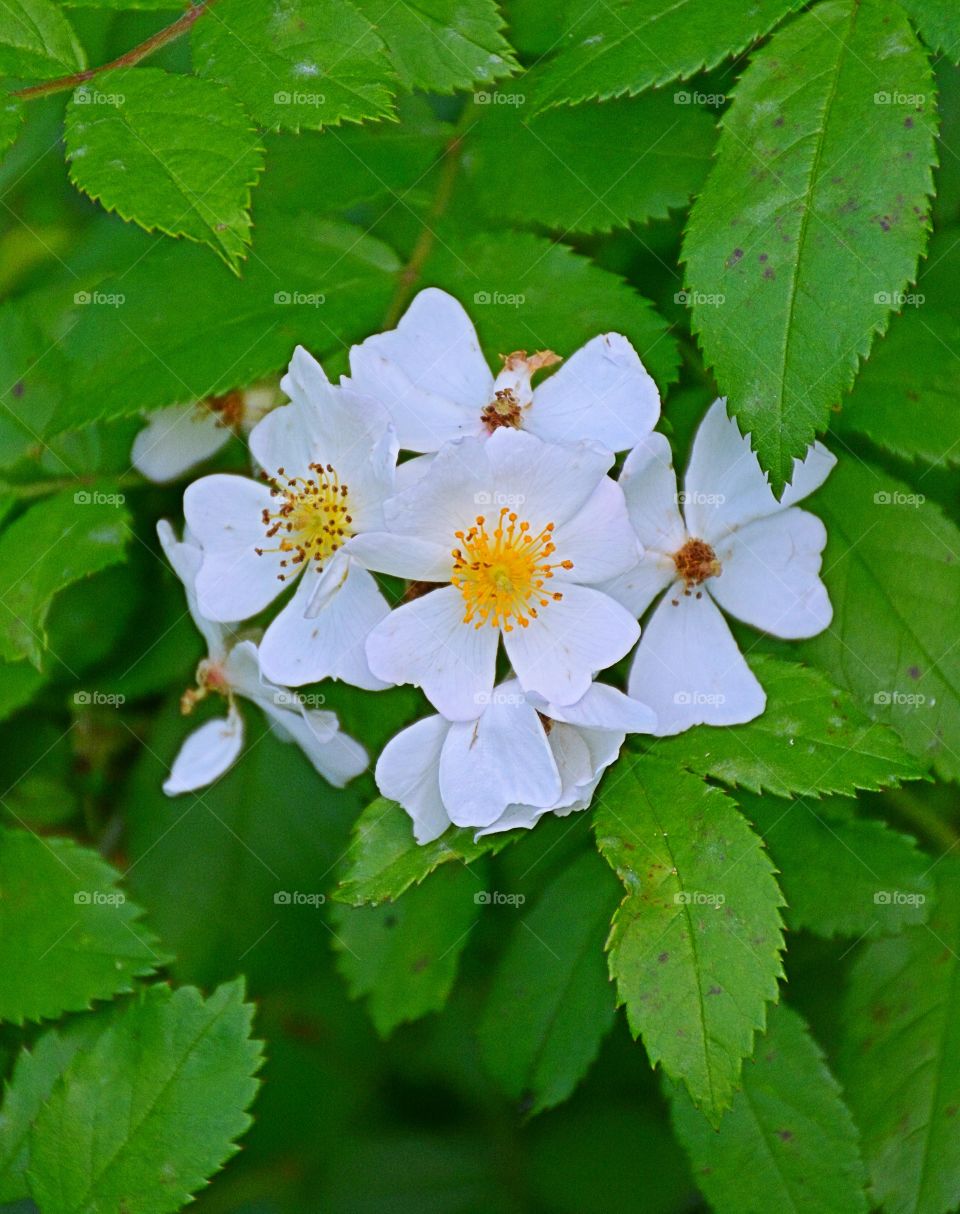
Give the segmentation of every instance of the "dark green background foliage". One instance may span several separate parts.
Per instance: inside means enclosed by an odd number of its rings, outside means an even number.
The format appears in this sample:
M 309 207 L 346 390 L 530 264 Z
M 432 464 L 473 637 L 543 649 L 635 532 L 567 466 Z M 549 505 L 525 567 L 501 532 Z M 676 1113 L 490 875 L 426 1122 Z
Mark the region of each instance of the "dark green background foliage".
M 0 1204 L 52 1214 L 197 1210 L 257 1214 L 670 1214 L 678 1211 L 941 1214 L 960 1207 L 960 807 L 960 258 L 960 12 L 954 0 L 505 0 L 211 0 L 190 11 L 167 0 L 0 0 L 0 1068 Z M 831 627 L 799 646 L 744 632 L 741 642 L 769 697 L 767 713 L 748 725 L 631 742 L 588 812 L 476 843 L 463 830 L 418 849 L 401 808 L 377 797 L 370 773 L 334 792 L 250 710 L 244 758 L 209 790 L 169 801 L 159 787 L 186 729 L 176 705 L 201 653 L 178 586 L 158 555 L 155 520 L 179 517 L 183 484 L 151 486 L 131 468 L 130 445 L 148 411 L 276 379 L 299 341 L 339 375 L 350 343 L 393 323 L 421 285 L 451 290 L 473 314 L 486 352 L 550 348 L 566 356 L 599 331 L 626 333 L 657 380 L 679 466 L 706 405 L 722 392 L 778 490 L 814 435 L 827 441 L 840 463 L 810 504 L 829 528 L 823 575 L 835 609 Z M 337 685 L 317 690 L 372 753 L 423 709 L 409 688 L 373 695 Z M 211 463 L 243 470 L 248 454 L 235 439 Z M 128 53 L 177 22 L 143 65 Z

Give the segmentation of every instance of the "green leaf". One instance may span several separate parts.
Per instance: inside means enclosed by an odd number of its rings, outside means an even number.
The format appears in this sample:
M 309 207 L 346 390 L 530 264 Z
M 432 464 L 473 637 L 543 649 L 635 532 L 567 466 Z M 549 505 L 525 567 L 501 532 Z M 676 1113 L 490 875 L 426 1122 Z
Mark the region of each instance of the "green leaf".
M 67 108 L 65 135 L 72 182 L 107 209 L 152 230 L 209 244 L 235 269 L 250 242 L 250 191 L 263 167 L 262 149 L 243 109 L 227 91 L 207 80 L 141 67 L 134 70 L 109 72 L 76 89 Z
M 54 339 L 42 330 L 20 301 L 8 301 L 0 306 L 0 328 L 4 334 L 0 347 L 0 467 L 7 468 L 24 458 L 35 461 L 43 450 L 42 433 L 50 423 L 62 399 L 66 374 L 63 357 Z
M 758 1041 L 755 1057 L 744 1063 L 743 1086 L 718 1131 L 711 1128 L 681 1091 L 673 1092 L 672 1117 L 675 1132 L 691 1158 L 695 1178 L 716 1214 L 763 1214 L 775 1210 L 801 1214 L 866 1214 L 865 1172 L 859 1151 L 857 1131 L 838 1084 L 799 1014 L 782 1004 L 771 1011 L 766 1035 Z
M 845 936 L 859 940 L 867 935 L 888 935 L 926 920 L 932 893 L 931 859 L 917 848 L 915 839 L 892 830 L 881 820 L 854 816 L 847 802 L 826 801 L 811 802 L 741 795 L 741 806 L 767 844 L 778 871 L 788 908 L 785 915 L 789 929 L 806 929 L 824 937 Z
M 83 49 L 69 22 L 52 0 L 4 0 L 3 21 L 0 25 L 0 76 L 47 79 L 85 69 L 86 61 Z
M 283 0 L 276 4 L 262 5 L 243 0 L 220 0 L 213 18 L 198 21 L 192 35 L 193 59 L 198 74 L 230 86 L 259 124 L 269 129 L 314 129 L 342 122 L 384 117 L 392 112 L 392 91 L 387 82 L 391 69 L 381 40 L 368 19 L 348 0 L 341 0 L 334 9 L 324 0 Z
M 558 54 L 534 75 L 534 103 L 538 109 L 595 98 L 604 99 L 638 92 L 699 71 L 738 53 L 799 5 L 799 0 L 755 0 L 751 4 L 720 7 L 708 0 L 620 0 L 611 7 L 598 7 L 585 12 L 580 5 L 568 4 Z
M 953 0 L 898 0 L 917 27 L 922 38 L 932 50 L 945 55 L 955 64 L 960 63 L 960 29 L 956 7 Z
M 25 656 L 39 668 L 46 644 L 45 623 L 53 597 L 66 586 L 121 561 L 131 533 L 129 513 L 114 499 L 117 495 L 80 490 L 53 496 L 30 507 L 0 534 L 0 601 L 4 609 L 0 618 L 0 657 L 9 661 Z
M 351 225 L 304 215 L 271 214 L 258 222 L 257 251 L 239 280 L 203 250 L 187 245 L 164 247 L 121 274 L 100 283 L 89 304 L 76 308 L 79 319 L 61 345 L 72 366 L 71 395 L 55 419 L 59 430 L 245 387 L 286 367 L 297 342 L 319 357 L 349 341 L 361 339 L 381 322 L 400 265 L 389 247 Z M 177 308 L 170 307 L 170 292 L 177 284 L 190 283 L 189 291 L 178 291 Z M 96 361 L 89 358 L 91 348 L 99 351 Z M 130 382 L 138 383 L 138 392 L 130 392 Z
M 622 332 L 632 342 L 662 391 L 677 378 L 679 349 L 667 325 L 648 300 L 638 294 L 617 275 L 603 269 L 564 246 L 531 234 L 502 231 L 478 235 L 451 234 L 435 245 L 418 286 L 436 285 L 450 291 L 465 305 L 477 327 L 483 350 L 491 361 L 494 355 L 522 348 L 549 349 L 568 358 L 594 334 L 610 331 Z
M 833 793 L 855 796 L 857 789 L 877 790 L 921 777 L 922 769 L 893 731 L 869 719 L 851 698 L 819 671 L 769 657 L 758 656 L 751 659 L 752 668 L 768 695 L 765 713 L 748 724 L 718 729 L 703 725 L 655 743 L 655 755 L 677 762 L 701 775 L 714 777 L 733 787 L 744 787 L 754 792 L 767 791 L 782 796 Z
M 11 98 L 0 103 L 0 154 L 6 151 L 9 146 L 14 142 L 19 134 L 24 115 L 21 103 L 15 99 Z
M 75 8 L 89 8 L 112 9 L 124 11 L 133 10 L 164 10 L 169 11 L 183 6 L 178 4 L 173 0 L 60 0 L 64 7 Z
M 626 756 L 609 772 L 594 815 L 598 846 L 628 890 L 612 922 L 608 945 L 610 968 L 633 1035 L 642 1037 L 651 1063 L 685 1084 L 698 1108 L 715 1125 L 731 1102 L 744 1058 L 751 1052 L 754 1032 L 764 1026 L 767 1002 L 776 999 L 782 941 L 779 908 L 783 903 L 769 858 L 730 797 L 667 762 L 649 757 Z
M 524 98 L 525 79 L 521 78 L 498 93 L 478 94 L 487 99 L 480 120 L 467 136 L 469 151 L 464 166 L 473 197 L 493 220 L 507 218 L 522 224 L 539 223 L 565 231 L 607 231 L 667 215 L 669 208 L 683 207 L 706 178 L 716 137 L 710 112 L 697 104 L 677 104 L 672 95 L 656 93 L 634 99 L 560 109 L 526 118 L 522 102 L 510 104 L 511 97 Z
M 397 1026 L 443 1008 L 455 980 L 460 954 L 476 921 L 483 893 L 479 877 L 460 866 L 443 868 L 427 883 L 408 890 L 395 904 L 355 907 L 335 903 L 333 916 L 338 963 L 353 998 L 367 997 L 369 1014 L 378 1033 L 386 1038 Z
M 868 712 L 896 728 L 911 752 L 931 761 L 942 775 L 960 777 L 960 648 L 944 642 L 944 622 L 954 617 L 960 594 L 960 531 L 938 508 L 904 484 L 860 461 L 844 460 L 818 495 L 816 509 L 827 526 L 828 542 L 824 557 L 824 577 L 835 613 L 830 629 L 803 645 L 805 653 L 857 697 Z
M 511 47 L 502 34 L 503 21 L 494 0 L 404 0 L 399 4 L 391 0 L 356 0 L 357 8 L 368 18 L 384 42 L 397 77 L 407 88 L 446 93 L 478 83 L 488 83 L 512 71 L 516 66 Z
M 485 854 L 494 854 L 517 836 L 515 831 L 485 837 L 474 843 L 474 830 L 451 827 L 441 837 L 426 845 L 418 845 L 414 837 L 410 818 L 398 803 L 381 797 L 370 803 L 356 821 L 350 847 L 346 855 L 347 867 L 334 895 L 338 901 L 357 906 L 368 904 L 376 905 L 396 899 L 413 885 L 418 885 L 441 864 L 456 860 L 468 866 Z
M 0 663 L 0 721 L 5 720 L 31 701 L 45 682 L 44 675 L 26 661 L 14 664 Z
M 79 1049 L 88 1049 L 108 1022 L 108 1014 L 82 1016 L 62 1029 L 50 1029 L 39 1038 L 31 1051 L 22 1051 L 18 1057 L 12 1075 L 6 1083 L 0 1113 L 0 1202 L 9 1202 L 30 1197 L 26 1172 L 29 1161 L 29 1136 L 37 1117 L 49 1098 L 55 1083 Z
M 937 865 L 937 900 L 929 926 L 918 926 L 890 939 L 873 942 L 860 953 L 851 973 L 845 1014 L 846 1036 L 839 1073 L 862 1136 L 875 1204 L 891 1214 L 943 1214 L 960 1204 L 960 1139 L 956 1132 L 956 1116 L 960 1101 L 960 961 L 954 947 L 960 935 L 960 865 L 949 855 Z
M 730 406 L 778 490 L 791 478 L 793 460 L 827 424 L 831 408 L 850 385 L 874 335 L 886 327 L 892 298 L 913 280 L 918 256 L 925 244 L 936 126 L 933 77 L 925 54 L 895 0 L 830 0 L 798 18 L 755 56 L 724 119 L 715 167 L 692 210 L 683 252 L 694 297 L 693 326 Z
M 237 1149 L 233 1142 L 251 1123 L 246 1111 L 258 1088 L 254 1075 L 261 1062 L 261 1043 L 249 1038 L 254 1007 L 244 1003 L 243 981 L 239 980 L 219 987 L 206 1001 L 195 987 L 172 990 L 158 984 L 141 993 L 88 1050 L 78 1051 L 38 1117 L 32 1137 L 29 1176 L 33 1198 L 46 1214 L 73 1214 L 93 1210 L 122 1210 L 129 1214 L 166 1214 L 179 1209 Z
M 931 239 L 928 262 L 915 289 L 898 298 L 903 314 L 894 318 L 886 336 L 876 344 L 833 424 L 840 434 L 860 433 L 898 456 L 951 465 L 960 463 L 960 411 L 956 406 L 956 385 L 960 371 L 960 321 L 957 288 L 960 265 L 956 231 L 949 228 Z
M 602 956 L 609 919 L 619 900 L 616 881 L 592 851 L 578 857 L 553 879 L 517 925 L 497 967 L 478 1031 L 484 1063 L 506 1093 L 532 1115 L 566 1100 L 591 1065 L 614 1021 L 614 998 Z
M 119 874 L 97 854 L 61 837 L 43 839 L 28 831 L 0 829 L 0 970 L 5 976 L 0 992 L 0 1020 L 16 1022 L 58 1017 L 62 1012 L 89 1008 L 94 1001 L 134 989 L 134 979 L 150 973 L 167 959 L 155 952 L 156 938 L 137 921 L 143 912 L 118 889 Z

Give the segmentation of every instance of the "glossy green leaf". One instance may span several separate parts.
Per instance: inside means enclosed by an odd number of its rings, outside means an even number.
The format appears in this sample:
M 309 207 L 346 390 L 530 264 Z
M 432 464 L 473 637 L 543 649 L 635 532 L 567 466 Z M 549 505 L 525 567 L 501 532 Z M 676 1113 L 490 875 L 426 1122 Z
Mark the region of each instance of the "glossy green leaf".
M 860 1156 L 857 1131 L 837 1083 L 799 1014 L 782 1004 L 770 1012 L 768 1030 L 758 1042 L 755 1056 L 744 1063 L 742 1088 L 717 1131 L 712 1128 L 681 1091 L 673 1093 L 672 1118 L 676 1134 L 688 1152 L 696 1179 L 716 1214 L 766 1214 L 774 1209 L 798 1214 L 866 1214 L 865 1170 Z
M 597 7 L 586 11 L 572 2 L 561 9 L 565 27 L 561 41 L 552 40 L 557 53 L 535 76 L 534 103 L 539 108 L 595 98 L 605 99 L 631 94 L 691 75 L 741 51 L 798 6 L 797 0 L 757 0 L 753 3 L 722 8 L 708 0 L 618 0 L 613 7 Z
M 400 82 L 408 88 L 442 93 L 490 82 L 510 72 L 515 64 L 510 46 L 502 34 L 503 21 L 494 0 L 419 0 L 415 3 L 394 3 L 390 0 L 355 0 L 357 7 L 369 20 L 385 43 L 394 70 Z
M 412 886 L 418 885 L 440 865 L 456 860 L 468 866 L 485 854 L 494 854 L 515 837 L 512 833 L 491 835 L 474 842 L 474 830 L 453 827 L 429 844 L 419 845 L 414 838 L 411 819 L 398 803 L 381 797 L 370 803 L 356 821 L 350 847 L 345 857 L 346 867 L 335 893 L 336 900 L 356 906 L 367 904 L 376 905 L 397 899 Z
M 44 839 L 27 831 L 0 828 L 0 971 L 5 975 L 0 994 L 0 1019 L 16 1023 L 55 1017 L 63 1012 L 88 1008 L 97 1000 L 132 990 L 135 978 L 148 974 L 167 959 L 159 953 L 156 938 L 138 921 L 143 912 L 118 887 L 119 874 L 97 854 L 63 838 Z
M 806 929 L 824 937 L 845 936 L 855 939 L 894 933 L 927 919 L 932 898 L 931 857 L 918 850 L 914 839 L 889 828 L 882 820 L 856 816 L 846 802 L 793 800 L 740 794 L 741 807 L 770 850 L 787 904 L 785 918 L 789 929 Z
M 915 278 L 917 259 L 925 245 L 936 126 L 933 77 L 925 54 L 896 0 L 829 0 L 796 19 L 757 54 L 742 78 L 724 122 L 715 166 L 692 211 L 683 251 L 694 301 L 693 325 L 730 408 L 778 490 L 791 478 L 793 461 L 828 423 L 830 409 L 850 385 L 875 333 L 885 330 L 894 298 Z
M 26 1172 L 29 1161 L 29 1144 L 30 1134 L 37 1117 L 49 1098 L 57 1080 L 80 1049 L 88 1049 L 110 1021 L 110 1012 L 79 1017 L 62 1029 L 50 1029 L 41 1036 L 30 1051 L 24 1050 L 18 1055 L 13 1071 L 5 1085 L 0 1112 L 0 1202 L 9 1202 L 30 1197 Z
M 752 657 L 751 666 L 768 695 L 765 713 L 748 724 L 722 728 L 700 726 L 656 743 L 655 754 L 730 785 L 779 795 L 835 793 L 853 796 L 857 790 L 896 787 L 900 781 L 919 778 L 923 770 L 894 731 L 871 720 L 846 693 L 833 684 L 822 672 L 769 657 Z
M 0 655 L 6 661 L 26 656 L 39 668 L 46 643 L 45 622 L 53 597 L 66 586 L 121 561 L 131 534 L 129 515 L 117 494 L 82 489 L 51 497 L 31 506 L 0 534 Z
M 816 508 L 827 527 L 828 541 L 824 559 L 824 577 L 835 610 L 831 627 L 804 646 L 806 652 L 859 700 L 870 714 L 894 726 L 912 752 L 929 761 L 944 775 L 960 776 L 960 650 L 943 637 L 944 622 L 954 617 L 960 594 L 960 531 L 935 505 L 907 485 L 859 460 L 843 460 L 818 496 Z
M 192 38 L 194 64 L 199 74 L 229 86 L 259 124 L 269 129 L 300 130 L 389 115 L 392 108 L 392 91 L 387 82 L 391 73 L 383 42 L 368 18 L 349 0 L 344 0 L 334 9 L 324 0 L 289 0 L 273 5 L 252 4 L 245 0 L 220 0 L 213 18 L 197 21 Z
M 952 466 L 960 462 L 960 411 L 956 406 L 956 385 L 960 371 L 960 315 L 957 292 L 960 264 L 956 230 L 949 228 L 932 239 L 927 262 L 916 287 L 896 297 L 902 314 L 893 319 L 888 333 L 876 345 L 836 417 L 834 427 L 841 435 L 862 434 L 898 456 Z
M 469 130 L 465 170 L 474 198 L 492 219 L 506 217 L 519 224 L 540 223 L 564 231 L 606 231 L 665 216 L 670 208 L 683 207 L 706 178 L 715 141 L 713 111 L 692 101 L 696 93 L 659 93 L 602 104 L 590 104 L 529 116 L 524 91 L 525 77 L 503 85 L 500 91 L 476 95 L 485 100 L 477 124 Z
M 447 866 L 435 874 L 429 881 L 409 890 L 393 904 L 355 907 L 337 903 L 333 909 L 334 943 L 338 953 L 338 966 L 354 998 L 366 997 L 369 1014 L 379 1035 L 388 1036 L 398 1025 L 442 1009 L 453 986 L 460 956 L 483 904 L 483 880 L 466 868 Z
M 603 946 L 611 916 L 620 898 L 616 881 L 592 851 L 577 858 L 554 878 L 516 925 L 495 972 L 478 1031 L 484 1063 L 506 1093 L 532 1115 L 566 1100 L 592 1063 L 614 1019 L 614 996 L 604 962 Z
M 937 901 L 930 924 L 912 928 L 897 937 L 871 943 L 858 957 L 852 971 L 845 1011 L 846 1038 L 839 1073 L 861 1132 L 875 1203 L 891 1214 L 943 1214 L 960 1204 L 960 1142 L 954 1125 L 960 1101 L 960 963 L 954 946 L 960 934 L 960 868 L 951 856 L 937 865 Z
M 14 99 L 10 99 L 0 103 L 0 155 L 16 140 L 19 134 L 24 115 L 21 103 Z
M 960 24 L 955 4 L 950 0 L 899 0 L 900 4 L 907 12 L 919 31 L 922 38 L 933 50 L 946 56 L 954 63 L 960 63 Z
M 128 1214 L 164 1214 L 178 1210 L 238 1148 L 234 1142 L 251 1124 L 247 1110 L 258 1088 L 254 1075 L 261 1062 L 261 1043 L 250 1038 L 253 1006 L 244 1002 L 244 985 L 239 980 L 220 987 L 205 1000 L 196 988 L 151 987 L 134 1000 L 89 1049 L 77 1052 L 35 1122 L 28 1175 L 33 1198 L 47 1214 L 73 1214 L 93 1210 L 124 1210 Z
M 66 112 L 66 145 L 73 183 L 111 211 L 148 229 L 209 244 L 235 269 L 250 241 L 249 193 L 264 165 L 258 138 L 240 104 L 226 90 L 206 80 L 141 67 L 134 70 L 107 72 L 75 90 Z
M 84 51 L 70 23 L 53 0 L 5 0 L 0 28 L 0 75 L 24 79 L 34 78 L 45 79 L 81 70 L 86 66 Z
M 608 945 L 610 968 L 633 1035 L 642 1037 L 651 1063 L 686 1085 L 695 1104 L 715 1126 L 732 1101 L 743 1058 L 751 1054 L 754 1032 L 764 1028 L 767 1004 L 776 998 L 783 942 L 779 909 L 783 902 L 769 857 L 730 797 L 664 760 L 624 756 L 608 775 L 594 811 L 598 846 L 628 890 L 613 920 Z

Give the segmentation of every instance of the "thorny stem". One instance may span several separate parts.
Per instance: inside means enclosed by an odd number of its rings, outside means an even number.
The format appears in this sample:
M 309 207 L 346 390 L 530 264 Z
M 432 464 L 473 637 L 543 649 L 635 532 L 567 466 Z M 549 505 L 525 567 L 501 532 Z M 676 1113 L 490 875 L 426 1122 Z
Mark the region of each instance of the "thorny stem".
M 442 154 L 442 167 L 436 193 L 432 204 L 425 218 L 422 230 L 415 243 L 409 259 L 400 274 L 398 284 L 384 318 L 383 329 L 389 329 L 395 326 L 411 297 L 436 239 L 435 226 L 446 210 L 451 199 L 459 166 L 466 130 L 471 120 L 470 108 L 466 106 L 454 133 L 446 144 Z
M 923 803 L 908 789 L 888 790 L 884 798 L 900 816 L 908 821 L 916 830 L 941 849 L 944 853 L 952 851 L 960 841 L 960 835 L 952 825 L 928 806 Z
M 31 99 L 74 88 L 106 71 L 132 66 L 189 31 L 200 16 L 215 4 L 217 0 L 202 0 L 189 9 L 177 20 L 116 59 L 105 64 L 66 76 L 14 91 L 10 95 L 22 99 Z

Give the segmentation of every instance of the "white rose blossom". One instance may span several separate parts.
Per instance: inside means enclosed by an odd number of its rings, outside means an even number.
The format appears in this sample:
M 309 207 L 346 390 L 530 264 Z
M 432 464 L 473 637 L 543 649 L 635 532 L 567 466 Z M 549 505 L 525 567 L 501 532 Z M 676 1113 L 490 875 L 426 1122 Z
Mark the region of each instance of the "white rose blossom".
M 437 288 L 427 288 L 417 295 L 395 329 L 371 336 L 350 351 L 350 384 L 383 403 L 394 421 L 401 448 L 416 452 L 436 452 L 447 442 L 465 436 L 486 436 L 501 428 L 522 428 L 549 441 L 595 440 L 614 451 L 629 449 L 649 434 L 660 415 L 659 391 L 630 342 L 617 332 L 594 337 L 534 390 L 530 384 L 533 374 L 561 361 L 552 351 L 541 351 L 527 357 L 525 350 L 507 354 L 500 374 L 494 378 L 480 349 L 475 328 L 458 300 Z
M 764 711 L 766 695 L 739 650 L 719 608 L 747 624 L 783 639 L 813 637 L 829 625 L 833 611 L 819 573 L 827 533 L 821 519 L 794 505 L 822 485 L 837 460 L 819 441 L 810 447 L 804 461 L 795 460 L 792 482 L 778 502 L 750 444 L 719 399 L 708 411 L 694 438 L 682 496 L 678 494 L 669 443 L 655 432 L 628 454 L 619 481 L 626 498 L 629 516 L 644 551 L 634 568 L 602 587 L 640 617 L 659 593 L 667 590 L 646 625 L 629 674 L 628 692 L 656 710 L 659 736 L 676 734 L 696 724 L 727 725 L 747 722 Z
M 341 732 L 335 712 L 307 709 L 295 694 L 266 680 L 262 674 L 257 645 L 252 639 L 238 639 L 226 624 L 208 620 L 199 609 L 195 585 L 202 558 L 201 550 L 190 541 L 189 533 L 178 542 L 168 521 L 158 522 L 158 536 L 168 560 L 185 587 L 189 612 L 208 645 L 208 655 L 197 668 L 197 687 L 186 692 L 182 701 L 184 712 L 189 713 L 198 701 L 215 692 L 227 700 L 227 715 L 206 721 L 186 738 L 163 785 L 164 792 L 172 796 L 205 787 L 225 773 L 237 759 L 243 747 L 244 721 L 235 700 L 245 698 L 265 711 L 275 736 L 298 745 L 317 772 L 333 785 L 340 788 L 367 768 L 368 757 L 362 745 Z
M 281 401 L 276 386 L 260 385 L 191 403 L 173 405 L 149 412 L 145 427 L 135 436 L 131 457 L 133 465 L 146 479 L 162 484 L 176 479 L 223 448 L 235 434 L 247 435 L 260 420 Z
M 384 504 L 387 531 L 356 536 L 356 551 L 368 567 L 418 582 L 443 584 L 395 609 L 372 629 L 366 643 L 371 670 L 386 682 L 418 684 L 441 714 L 454 721 L 475 719 L 493 688 L 500 636 L 521 687 L 559 705 L 573 704 L 585 694 L 595 673 L 624 657 L 640 634 L 635 617 L 596 586 L 631 567 L 639 549 L 628 520 L 622 491 L 606 474 L 614 457 L 594 443 L 551 444 L 523 431 L 501 430 L 485 440 L 472 436 L 447 445 L 434 458 L 422 478 Z
M 183 497 L 187 525 L 204 552 L 196 584 L 202 614 L 215 621 L 244 620 L 260 612 L 299 576 L 296 591 L 266 630 L 259 652 L 265 675 L 276 682 L 294 686 L 330 677 L 372 690 L 387 686 L 370 672 L 364 649 L 367 634 L 390 610 L 374 578 L 353 555 L 352 540 L 367 529 L 383 529 L 383 501 L 393 492 L 398 443 L 386 412 L 373 400 L 329 383 L 320 365 L 299 347 L 280 386 L 293 402 L 271 412 L 251 431 L 249 448 L 263 472 L 263 481 L 227 474 L 212 474 L 190 484 Z
M 605 769 L 617 758 L 627 732 L 650 732 L 657 722 L 653 711 L 611 687 L 594 682 L 576 704 L 562 707 L 523 692 L 518 681 L 511 678 L 495 688 L 481 716 L 475 721 L 451 722 L 439 715 L 428 716 L 400 732 L 385 747 L 375 769 L 380 793 L 400 803 L 412 818 L 416 840 L 423 845 L 441 836 L 450 825 L 476 829 L 476 837 L 517 828 L 530 828 L 548 811 L 562 816 L 587 807 Z

